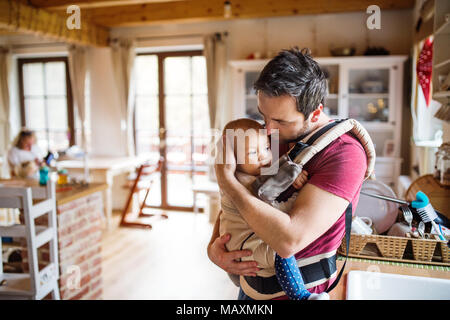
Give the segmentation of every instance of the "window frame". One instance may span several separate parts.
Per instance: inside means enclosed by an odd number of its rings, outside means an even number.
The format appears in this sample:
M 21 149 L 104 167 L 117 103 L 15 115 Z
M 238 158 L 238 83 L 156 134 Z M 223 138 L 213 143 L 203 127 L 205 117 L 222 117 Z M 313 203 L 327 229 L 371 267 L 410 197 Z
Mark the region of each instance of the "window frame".
M 71 87 L 70 77 L 68 65 L 68 56 L 59 56 L 57 57 L 46 57 L 24 58 L 18 58 L 17 63 L 18 68 L 18 72 L 20 111 L 21 123 L 22 127 L 26 127 L 25 101 L 24 88 L 24 80 L 23 67 L 25 64 L 36 63 L 61 62 L 65 63 L 66 85 L 66 100 L 67 104 L 66 106 L 67 110 L 68 132 L 70 134 L 69 139 L 69 146 L 75 145 L 75 118 L 72 92 Z M 49 128 L 45 128 L 48 133 Z

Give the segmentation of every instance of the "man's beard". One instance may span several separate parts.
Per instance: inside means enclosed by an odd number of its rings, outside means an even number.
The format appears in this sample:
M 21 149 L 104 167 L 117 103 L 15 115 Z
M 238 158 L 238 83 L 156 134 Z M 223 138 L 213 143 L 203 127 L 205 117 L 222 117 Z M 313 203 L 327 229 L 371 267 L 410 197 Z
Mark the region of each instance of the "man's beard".
M 297 134 L 297 137 L 291 139 L 287 139 L 285 143 L 294 143 L 302 139 L 311 133 L 313 130 L 311 123 L 308 121 L 306 121 L 304 126 L 302 128 Z

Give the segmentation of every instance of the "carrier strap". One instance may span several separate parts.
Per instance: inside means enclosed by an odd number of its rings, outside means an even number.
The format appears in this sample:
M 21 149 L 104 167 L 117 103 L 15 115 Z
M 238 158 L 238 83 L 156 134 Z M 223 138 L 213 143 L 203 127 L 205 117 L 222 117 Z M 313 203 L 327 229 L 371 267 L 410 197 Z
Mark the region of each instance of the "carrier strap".
M 301 140 L 303 140 L 309 133 L 305 135 L 299 137 L 295 145 L 289 153 L 289 159 L 294 160 L 298 154 L 304 150 L 306 148 L 310 146 L 323 134 L 340 123 L 349 119 L 340 119 L 332 122 L 322 127 L 313 134 L 306 142 L 302 142 Z
M 348 259 L 351 232 L 352 216 L 352 203 L 350 202 L 345 212 L 345 227 L 346 249 L 346 257 L 343 265 L 340 271 L 332 285 L 326 290 L 327 293 L 333 290 L 337 285 L 342 276 Z

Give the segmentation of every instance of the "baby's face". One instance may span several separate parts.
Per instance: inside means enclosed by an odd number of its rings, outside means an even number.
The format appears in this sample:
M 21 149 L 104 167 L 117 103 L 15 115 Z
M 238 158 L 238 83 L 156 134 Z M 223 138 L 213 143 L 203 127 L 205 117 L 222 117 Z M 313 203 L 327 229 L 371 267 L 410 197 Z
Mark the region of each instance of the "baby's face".
M 237 165 L 237 170 L 255 176 L 260 175 L 261 167 L 270 167 L 272 159 L 272 155 L 269 141 L 268 136 L 263 134 L 258 133 L 249 135 L 247 140 L 245 144 L 245 162 L 240 164 L 239 162 Z

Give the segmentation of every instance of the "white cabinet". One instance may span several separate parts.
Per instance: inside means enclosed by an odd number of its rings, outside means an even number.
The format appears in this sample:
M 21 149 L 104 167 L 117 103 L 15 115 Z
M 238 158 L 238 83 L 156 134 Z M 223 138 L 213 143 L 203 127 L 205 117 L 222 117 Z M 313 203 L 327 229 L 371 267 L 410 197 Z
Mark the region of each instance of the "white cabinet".
M 327 57 L 315 59 L 321 66 L 327 74 L 328 82 L 328 94 L 324 103 L 324 110 L 331 118 L 354 118 L 361 122 L 370 134 L 375 145 L 377 155 L 376 170 L 376 177 L 394 188 L 401 169 L 401 131 L 404 61 L 408 58 L 404 56 L 358 56 L 356 57 Z M 262 116 L 258 113 L 256 96 L 253 86 L 260 72 L 269 60 L 236 60 L 230 62 L 232 73 L 233 103 L 234 117 L 248 117 L 262 121 Z
M 433 57 L 433 72 L 432 70 L 433 99 L 438 101 L 443 104 L 449 103 L 450 99 L 450 88 L 444 85 L 450 73 L 450 20 L 448 16 L 450 13 L 450 1 L 446 0 L 435 0 L 434 26 Z

